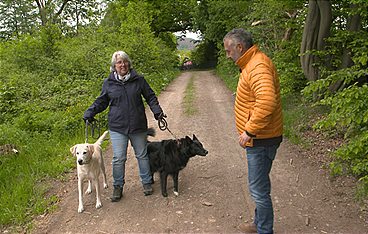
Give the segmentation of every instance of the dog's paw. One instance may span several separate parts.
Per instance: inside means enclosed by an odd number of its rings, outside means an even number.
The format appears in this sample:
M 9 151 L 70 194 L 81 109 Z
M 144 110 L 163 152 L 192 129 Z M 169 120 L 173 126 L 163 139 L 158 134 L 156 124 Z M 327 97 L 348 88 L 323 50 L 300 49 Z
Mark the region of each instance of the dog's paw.
M 92 189 L 88 188 L 85 192 L 85 194 L 91 194 L 92 193 Z
M 179 196 L 179 192 L 175 191 L 173 192 L 175 196 Z
M 104 183 L 104 188 L 107 189 L 108 188 L 108 184 Z
M 97 202 L 99 203 L 96 203 L 96 209 L 98 209 L 102 207 L 102 206 L 101 202 Z
M 79 205 L 78 209 L 78 213 L 82 213 L 84 210 L 84 209 L 83 205 Z
M 162 192 L 162 196 L 165 197 L 169 196 L 168 195 L 168 193 L 166 192 Z

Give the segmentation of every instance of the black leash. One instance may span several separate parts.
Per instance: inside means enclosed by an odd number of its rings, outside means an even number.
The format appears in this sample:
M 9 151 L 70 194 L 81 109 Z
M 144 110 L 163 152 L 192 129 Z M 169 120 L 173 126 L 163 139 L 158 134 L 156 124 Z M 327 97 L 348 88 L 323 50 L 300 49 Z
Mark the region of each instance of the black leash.
M 165 118 L 160 118 L 158 121 L 158 125 L 160 130 L 163 131 L 167 130 L 177 141 L 177 138 L 171 131 L 168 127 L 168 124 Z
M 85 143 L 88 143 L 88 137 L 90 134 L 93 139 L 98 139 L 100 136 L 101 131 L 99 122 L 96 120 L 95 120 L 91 122 L 90 123 L 87 119 L 85 122 Z M 97 133 L 94 132 L 97 127 Z M 89 124 L 90 126 L 90 132 L 89 129 Z M 97 134 L 97 137 L 96 135 Z

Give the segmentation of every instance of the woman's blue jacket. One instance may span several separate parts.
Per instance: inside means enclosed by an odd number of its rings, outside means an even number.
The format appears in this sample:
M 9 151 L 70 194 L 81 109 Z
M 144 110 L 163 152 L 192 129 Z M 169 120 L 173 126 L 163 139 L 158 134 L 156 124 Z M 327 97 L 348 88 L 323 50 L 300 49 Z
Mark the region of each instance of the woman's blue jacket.
M 157 98 L 154 92 L 142 75 L 137 74 L 136 70 L 132 69 L 130 71 L 130 78 L 125 82 L 120 81 L 115 72 L 111 72 L 108 78 L 104 80 L 101 93 L 90 107 L 84 112 L 84 119 L 92 119 L 97 114 L 103 111 L 109 106 L 108 121 L 109 129 L 116 132 L 127 135 L 127 134 L 138 133 L 147 131 L 147 119 L 142 97 L 144 98 L 154 115 L 159 115 L 162 111 Z

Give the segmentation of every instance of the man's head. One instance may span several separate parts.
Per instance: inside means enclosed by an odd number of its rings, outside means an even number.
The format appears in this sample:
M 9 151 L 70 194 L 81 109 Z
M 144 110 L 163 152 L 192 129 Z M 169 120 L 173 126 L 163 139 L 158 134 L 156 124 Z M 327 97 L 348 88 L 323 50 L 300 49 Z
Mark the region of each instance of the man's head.
M 232 30 L 226 34 L 223 40 L 225 52 L 226 52 L 226 57 L 231 59 L 235 62 L 251 47 L 253 46 L 253 41 L 251 33 L 248 32 L 241 28 L 237 28 Z

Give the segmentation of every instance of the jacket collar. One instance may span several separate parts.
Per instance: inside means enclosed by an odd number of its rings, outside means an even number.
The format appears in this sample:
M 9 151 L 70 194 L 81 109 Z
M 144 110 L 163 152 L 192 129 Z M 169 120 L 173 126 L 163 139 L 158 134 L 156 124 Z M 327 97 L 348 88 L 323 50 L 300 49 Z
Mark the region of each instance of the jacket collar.
M 257 45 L 254 45 L 246 51 L 236 62 L 236 65 L 242 70 L 244 69 L 247 64 L 251 59 L 254 55 L 254 54 L 258 52 L 259 50 Z
M 119 78 L 116 72 L 115 73 L 114 71 L 110 73 L 109 79 L 117 81 L 121 83 L 126 83 L 121 80 Z M 134 69 L 130 69 L 129 74 L 130 72 L 130 77 L 126 82 L 130 81 L 135 80 L 138 74 L 137 73 Z

